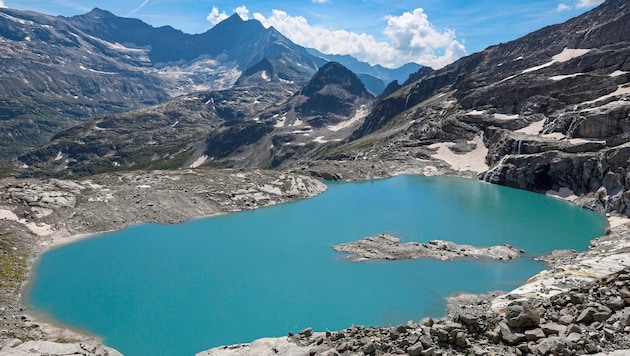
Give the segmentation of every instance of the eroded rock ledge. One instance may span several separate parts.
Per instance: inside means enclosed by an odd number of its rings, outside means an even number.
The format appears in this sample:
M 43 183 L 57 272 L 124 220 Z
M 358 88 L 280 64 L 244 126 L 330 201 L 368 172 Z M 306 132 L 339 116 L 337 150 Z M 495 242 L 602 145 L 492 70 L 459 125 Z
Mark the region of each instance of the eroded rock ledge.
M 389 234 L 378 234 L 380 235 L 371 236 L 357 241 L 336 245 L 332 248 L 336 251 L 351 254 L 346 258 L 353 262 L 359 262 L 373 260 L 391 260 L 420 259 L 425 258 L 443 261 L 449 261 L 464 258 L 480 259 L 482 258 L 505 261 L 518 258 L 524 251 L 509 245 L 502 245 L 487 247 L 477 247 L 469 245 L 457 244 L 453 242 L 441 240 L 432 240 L 428 243 L 411 242 L 402 244 L 400 243 L 401 239 Z

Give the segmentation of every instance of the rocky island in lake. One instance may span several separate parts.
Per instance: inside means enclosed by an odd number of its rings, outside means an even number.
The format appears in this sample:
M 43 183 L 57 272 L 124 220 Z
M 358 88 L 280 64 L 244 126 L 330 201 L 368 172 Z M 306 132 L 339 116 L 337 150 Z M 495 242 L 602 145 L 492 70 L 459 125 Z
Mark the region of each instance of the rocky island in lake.
M 443 261 L 450 261 L 463 258 L 482 259 L 491 259 L 495 260 L 508 261 L 519 257 L 524 251 L 509 245 L 504 245 L 488 247 L 476 247 L 469 245 L 464 245 L 442 240 L 432 240 L 426 243 L 411 242 L 400 244 L 401 239 L 389 234 L 380 234 L 373 236 L 367 237 L 358 241 L 345 243 L 333 246 L 333 249 L 339 252 L 348 253 L 347 260 L 354 262 L 359 262 L 373 260 L 393 260 L 416 259 L 428 258 Z

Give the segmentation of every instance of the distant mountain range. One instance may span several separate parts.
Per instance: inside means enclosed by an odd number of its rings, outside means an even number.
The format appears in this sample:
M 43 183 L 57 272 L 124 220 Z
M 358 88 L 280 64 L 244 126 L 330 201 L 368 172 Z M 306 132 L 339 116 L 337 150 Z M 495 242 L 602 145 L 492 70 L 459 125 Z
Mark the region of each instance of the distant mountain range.
M 0 150 L 0 158 L 13 157 L 30 148 L 46 142 L 54 133 L 83 121 L 105 115 L 129 110 L 163 102 L 171 97 L 203 90 L 222 90 L 232 88 L 242 75 L 246 75 L 257 66 L 273 62 L 275 67 L 280 70 L 278 78 L 296 88 L 306 83 L 315 72 L 328 61 L 320 55 L 313 55 L 306 49 L 293 43 L 273 28 L 266 29 L 256 20 L 243 21 L 236 13 L 203 34 L 190 35 L 167 26 L 155 28 L 137 19 L 122 18 L 97 8 L 84 15 L 67 18 L 2 8 L 0 12 Z M 410 74 L 414 71 L 414 66 L 391 71 L 380 67 L 380 71 L 360 74 L 366 85 L 376 94 L 383 90 L 385 81 L 406 71 Z
M 194 167 L 204 164 L 219 167 L 248 167 L 255 166 L 272 168 L 301 157 L 308 157 L 324 143 L 342 140 L 358 127 L 373 105 L 374 99 L 354 73 L 337 62 L 326 63 L 302 88 L 290 87 L 276 74 L 285 67 L 274 60 L 266 60 L 253 67 L 248 76 L 239 79 L 244 85 L 220 91 L 205 91 L 178 97 L 152 107 L 99 118 L 57 134 L 50 142 L 20 156 L 20 160 L 35 172 L 42 171 L 55 175 L 86 175 L 125 169 L 156 169 Z
M 620 0 L 607 0 L 604 4 L 562 24 L 546 27 L 519 39 L 487 48 L 436 71 L 423 66 L 400 83 L 402 73 L 375 98 L 359 77 L 338 61 L 320 65 L 317 59 L 325 56 L 298 47 L 285 51 L 284 38 L 270 29 L 233 17 L 214 29 L 243 25 L 259 37 L 250 44 L 265 54 L 248 53 L 250 59 L 237 59 L 238 45 L 225 44 L 226 51 L 216 57 L 204 56 L 207 66 L 184 60 L 158 66 L 152 62 L 149 51 L 130 44 L 96 39 L 65 19 L 50 18 L 46 21 L 62 21 L 48 36 L 49 47 L 41 47 L 38 56 L 24 57 L 59 76 L 62 89 L 71 90 L 70 78 L 95 91 L 95 101 L 127 89 L 129 102 L 158 100 L 176 87 L 163 84 L 185 80 L 194 83 L 194 68 L 215 65 L 217 82 L 226 85 L 222 89 L 208 88 L 155 105 L 114 115 L 110 114 L 57 134 L 51 141 L 18 157 L 19 174 L 83 175 L 118 170 L 209 166 L 239 168 L 257 167 L 294 169 L 329 179 L 338 179 L 340 167 L 347 167 L 345 173 L 363 177 L 386 174 L 399 163 L 420 170 L 455 172 L 467 171 L 487 181 L 538 192 L 556 191 L 589 197 L 586 201 L 592 209 L 630 214 L 630 40 L 630 3 Z M 38 41 L 35 34 L 15 25 L 2 29 L 4 43 L 14 54 Z M 381 68 L 361 65 L 345 57 L 327 57 L 343 60 L 349 66 L 374 74 Z M 90 65 L 84 64 L 82 48 L 102 51 Z M 26 89 L 39 78 L 44 83 L 57 83 L 34 74 L 20 79 Z M 22 99 L 48 94 L 46 87 L 23 92 Z M 30 73 L 17 61 L 9 62 L 18 73 Z M 77 100 L 94 106 L 83 91 Z M 105 77 L 117 90 L 103 90 Z M 248 61 L 249 68 L 242 70 L 238 61 Z M 6 106 L 5 115 L 10 113 L 16 106 Z M 81 36 L 68 35 L 69 31 L 80 31 Z M 9 19 L 12 25 L 26 20 Z M 145 87 L 131 86 L 136 80 Z M 73 60 L 59 59 L 61 53 Z M 85 77 L 70 74 L 85 72 Z M 140 81 L 145 75 L 153 80 Z

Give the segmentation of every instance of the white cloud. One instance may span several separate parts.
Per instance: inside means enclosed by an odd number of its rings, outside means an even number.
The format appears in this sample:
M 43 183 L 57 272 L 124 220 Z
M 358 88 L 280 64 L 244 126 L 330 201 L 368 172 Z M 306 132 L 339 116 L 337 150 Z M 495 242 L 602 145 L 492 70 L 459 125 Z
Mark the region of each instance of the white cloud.
M 587 8 L 595 6 L 600 4 L 604 2 L 604 0 L 578 0 L 577 5 L 576 3 L 576 8 Z
M 3 0 L 0 0 L 0 8 L 6 8 L 6 7 Z
M 236 13 L 244 20 L 248 20 L 249 18 L 249 9 L 245 6 L 239 6 L 241 7 L 237 7 L 234 11 Z
M 577 9 L 590 8 L 599 5 L 605 1 L 603 0 L 578 0 L 572 4 L 561 3 L 557 5 L 556 11 L 560 12 L 573 10 Z
M 324 4 L 329 2 L 329 0 L 312 0 L 313 3 Z
M 271 17 L 266 17 L 259 13 L 254 13 L 253 17 L 267 27 L 272 26 L 294 42 L 303 46 L 314 48 L 324 53 L 335 54 L 348 54 L 372 64 L 380 64 L 387 67 L 397 67 L 409 62 L 415 62 L 435 68 L 440 68 L 465 55 L 466 51 L 464 46 L 456 40 L 454 31 L 449 30 L 439 31 L 433 27 L 423 9 L 417 9 L 412 12 L 406 12 L 400 16 L 387 16 L 387 26 L 383 32 L 388 38 L 389 42 L 379 41 L 369 34 L 330 29 L 320 26 L 311 26 L 303 16 L 291 16 L 282 10 L 273 10 Z
M 561 12 L 568 11 L 572 9 L 572 7 L 571 6 L 564 3 L 559 3 L 556 9 L 556 11 Z
M 210 13 L 208 14 L 207 19 L 213 26 L 222 21 L 228 18 L 229 16 L 224 12 L 219 13 L 219 9 L 217 7 L 213 7 Z

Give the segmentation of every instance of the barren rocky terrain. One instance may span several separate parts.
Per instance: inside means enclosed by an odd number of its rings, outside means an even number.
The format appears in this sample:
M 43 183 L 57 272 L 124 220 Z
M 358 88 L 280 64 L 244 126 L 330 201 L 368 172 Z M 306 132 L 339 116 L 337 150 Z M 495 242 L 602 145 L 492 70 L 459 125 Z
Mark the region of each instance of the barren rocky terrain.
M 361 355 L 369 354 L 452 355 L 570 355 L 593 354 L 630 348 L 630 174 L 630 45 L 630 3 L 623 0 L 606 0 L 601 6 L 562 24 L 547 27 L 521 38 L 477 52 L 436 71 L 424 67 L 402 84 L 392 83 L 381 97 L 372 99 L 351 75 L 332 75 L 344 79 L 342 84 L 320 77 L 316 90 L 293 87 L 260 94 L 250 90 L 269 78 L 281 81 L 288 67 L 266 59 L 259 63 L 240 80 L 249 86 L 188 95 L 161 105 L 101 118 L 58 134 L 51 142 L 27 153 L 0 169 L 2 174 L 24 177 L 0 179 L 0 355 L 118 355 L 95 339 L 67 329 L 48 325 L 42 318 L 31 316 L 21 300 L 30 265 L 42 251 L 90 235 L 145 222 L 170 223 L 306 198 L 322 192 L 326 186 L 317 179 L 351 181 L 381 178 L 399 174 L 460 175 L 567 199 L 580 206 L 607 214 L 611 225 L 605 235 L 593 241 L 587 252 L 556 251 L 542 258 L 550 267 L 513 291 L 477 296 L 452 296 L 447 317 L 437 320 L 427 318 L 392 327 L 353 326 L 340 331 L 287 330 L 288 336 L 207 350 L 200 355 Z M 109 56 L 88 69 L 78 62 L 69 67 L 58 56 L 76 54 L 75 45 L 85 45 L 111 55 L 135 53 L 133 65 L 146 61 L 146 52 L 110 46 L 85 34 L 75 43 L 65 43 L 67 24 L 52 32 L 46 28 L 63 20 L 47 18 L 39 33 L 29 34 L 19 19 L 23 14 L 6 10 L 0 14 L 0 20 L 10 25 L 1 40 L 15 53 L 25 48 L 27 36 L 46 49 L 45 37 L 57 41 L 54 67 L 71 79 L 86 73 L 97 82 L 108 68 Z M 55 102 L 86 120 L 102 112 L 88 101 L 92 95 L 67 78 L 45 80 L 24 76 L 53 94 L 49 81 L 63 83 L 79 92 Z M 106 113 L 166 100 L 166 91 L 148 90 L 131 91 Z M 18 140 L 6 142 L 14 155 L 35 144 L 23 140 L 39 128 L 19 122 L 0 133 Z M 386 249 L 372 256 L 373 244 L 366 247 L 363 258 L 388 258 L 403 245 L 390 238 L 384 240 Z M 20 116 L 9 99 L 0 99 L 0 115 Z M 127 35 L 129 22 L 109 35 Z M 74 18 L 89 31 L 93 19 Z M 86 99 L 84 106 L 66 108 L 65 103 Z M 20 56 L 34 61 L 43 58 L 36 52 Z M 215 79 L 233 82 L 241 72 Z M 49 136 L 61 127 L 55 122 L 44 133 Z M 444 241 L 432 245 L 458 249 Z M 153 90 L 157 83 L 153 80 L 142 84 Z M 340 110 L 333 113 L 326 110 L 331 104 Z M 260 170 L 256 167 L 275 167 L 277 171 Z M 14 69 L 30 64 L 14 62 Z M 114 87 L 130 83 L 114 80 Z M 231 169 L 206 169 L 204 165 Z M 162 69 L 178 73 L 181 68 Z
M 424 258 L 445 261 L 451 261 L 457 259 L 490 259 L 508 261 L 519 257 L 524 252 L 510 245 L 504 245 L 485 247 L 477 247 L 469 245 L 464 245 L 442 240 L 432 240 L 427 243 L 410 242 L 401 244 L 401 239 L 389 234 L 381 234 L 367 237 L 360 240 L 332 246 L 334 250 L 348 254 L 346 259 L 353 262 L 360 262 L 374 260 L 389 260 L 420 259 Z

